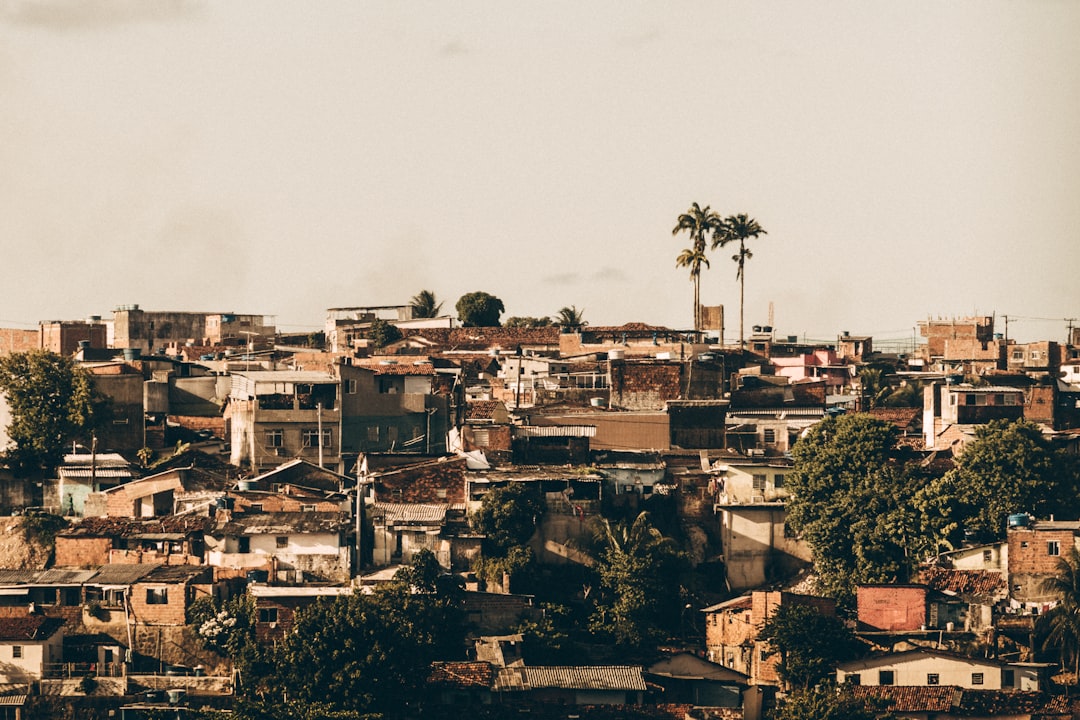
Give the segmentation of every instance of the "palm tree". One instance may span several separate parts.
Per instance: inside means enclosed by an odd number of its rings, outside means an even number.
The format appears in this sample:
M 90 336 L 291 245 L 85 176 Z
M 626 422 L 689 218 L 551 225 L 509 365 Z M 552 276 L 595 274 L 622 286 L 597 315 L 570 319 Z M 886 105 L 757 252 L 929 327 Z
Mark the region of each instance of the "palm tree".
M 1042 582 L 1041 587 L 1042 591 L 1056 595 L 1059 603 L 1041 617 L 1040 622 L 1048 630 L 1043 645 L 1044 649 L 1058 648 L 1063 668 L 1065 663 L 1071 660 L 1074 668 L 1074 683 L 1080 682 L 1080 551 L 1075 546 L 1070 548 L 1068 554 L 1059 558 L 1056 573 Z
M 678 216 L 677 223 L 672 232 L 673 236 L 685 231 L 690 234 L 692 245 L 681 252 L 676 261 L 676 267 L 689 267 L 691 280 L 694 284 L 694 327 L 695 333 L 701 329 L 700 282 L 701 265 L 709 266 L 705 256 L 706 236 L 711 235 L 715 238 L 717 232 L 723 228 L 724 222 L 722 217 L 708 206 L 702 208 L 695 201 L 686 212 Z
M 555 318 L 555 323 L 563 328 L 572 329 L 578 329 L 587 324 L 583 318 L 583 310 L 579 310 L 573 305 L 561 308 Z
M 443 302 L 437 302 L 434 293 L 428 290 L 422 290 L 410 299 L 410 305 L 412 312 L 414 318 L 433 318 L 437 317 Z
M 745 277 L 745 262 L 752 257 L 752 252 L 745 245 L 746 240 L 758 237 L 767 233 L 756 221 L 745 214 L 731 215 L 723 221 L 723 228 L 714 234 L 711 249 L 715 250 L 737 240 L 739 244 L 739 250 L 732 258 L 737 264 L 737 278 L 740 282 L 740 324 L 739 337 L 740 349 L 744 347 L 744 299 Z

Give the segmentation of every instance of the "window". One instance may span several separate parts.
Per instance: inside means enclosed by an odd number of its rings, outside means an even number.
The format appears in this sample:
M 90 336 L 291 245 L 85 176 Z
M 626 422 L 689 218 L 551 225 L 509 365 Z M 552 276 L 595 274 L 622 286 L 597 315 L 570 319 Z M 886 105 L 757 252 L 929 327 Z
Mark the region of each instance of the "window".
M 319 436 L 319 430 L 302 430 L 302 442 L 304 448 L 311 448 L 318 447 L 317 443 Z M 322 447 L 327 448 L 331 446 L 331 430 L 322 430 Z
M 380 438 L 380 427 L 373 425 L 367 427 L 366 435 L 369 442 L 378 442 Z
M 237 538 L 238 546 L 237 553 L 243 554 L 250 553 L 250 538 L 245 536 Z
M 1012 351 L 1012 359 L 1015 361 L 1023 361 L 1024 357 L 1024 353 L 1022 349 L 1017 349 Z
M 1060 547 L 1058 541 L 1047 541 L 1047 554 L 1050 556 L 1060 556 Z
M 984 673 L 972 673 L 971 679 L 972 685 L 984 685 Z
M 894 685 L 895 681 L 894 672 L 893 670 L 879 670 L 879 685 L 888 686 Z
M 278 608 L 259 608 L 258 611 L 257 621 L 261 623 L 276 623 L 278 620 Z
M 765 648 L 761 648 L 759 651 L 759 659 L 760 661 L 764 661 L 766 660 L 768 656 L 768 652 Z
M 1015 687 L 1015 673 L 1013 669 L 1003 669 L 1002 674 L 1002 684 L 1004 688 Z
M 283 447 L 283 431 L 280 429 L 265 430 L 265 444 L 267 447 L 278 448 Z
M 259 513 L 263 512 L 263 503 L 253 503 L 247 506 L 247 512 L 252 513 Z
M 846 676 L 845 681 L 848 684 L 857 685 L 861 685 L 861 675 L 858 673 L 851 673 Z
M 277 548 L 287 548 L 289 544 L 289 540 L 287 536 L 277 536 L 275 539 Z
M 766 476 L 763 474 L 753 474 L 753 490 L 764 490 L 765 488 Z
M 146 605 L 157 605 L 168 604 L 167 593 L 167 588 L 146 588 Z
M 771 444 L 776 442 L 776 438 L 775 429 L 768 428 L 763 430 L 763 441 L 766 443 Z
M 992 558 L 992 550 L 984 550 L 982 556 L 983 558 L 983 562 L 987 562 L 987 563 L 991 562 Z
M 23 646 L 19 645 L 12 645 L 12 657 L 16 659 L 23 657 Z
M 306 504 L 301 506 L 301 512 L 315 512 L 317 507 L 313 504 Z
M 357 383 L 356 379 L 345 379 L 345 390 L 346 394 L 356 394 L 357 390 Z
M 785 482 L 785 475 L 781 473 L 775 473 L 773 483 L 775 489 L 783 489 Z
M 938 673 L 928 673 L 927 678 L 927 685 L 935 686 L 940 684 L 940 679 Z

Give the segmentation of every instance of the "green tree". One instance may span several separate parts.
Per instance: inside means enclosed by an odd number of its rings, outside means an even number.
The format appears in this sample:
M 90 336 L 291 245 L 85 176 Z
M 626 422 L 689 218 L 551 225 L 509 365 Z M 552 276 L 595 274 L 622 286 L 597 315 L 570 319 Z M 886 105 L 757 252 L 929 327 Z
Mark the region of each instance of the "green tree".
M 420 695 L 432 661 L 460 659 L 464 645 L 464 617 L 460 594 L 453 589 L 428 591 L 413 585 L 415 578 L 430 575 L 427 561 L 421 558 L 414 570 L 369 594 L 358 593 L 321 600 L 298 613 L 293 631 L 285 637 L 274 660 L 277 687 L 291 700 L 304 704 L 319 704 L 328 712 L 404 714 Z
M 434 293 L 428 290 L 422 290 L 410 299 L 410 306 L 414 318 L 433 318 L 437 317 L 441 309 L 443 303 L 438 301 Z
M 508 328 L 531 328 L 548 327 L 553 324 L 552 319 L 549 317 L 512 316 L 505 321 L 504 326 Z
M 672 538 L 666 537 L 653 525 L 647 512 L 642 512 L 631 522 L 612 523 L 606 519 L 598 519 L 592 529 L 601 548 L 597 570 L 602 590 L 591 625 L 594 632 L 611 637 L 617 645 L 633 648 L 642 648 L 659 639 L 664 633 L 677 630 L 681 619 L 682 603 L 680 576 L 686 565 L 686 558 Z
M 752 238 L 756 238 L 767 233 L 756 221 L 745 214 L 737 214 L 726 218 L 721 229 L 713 237 L 712 250 L 737 241 L 739 245 L 738 252 L 731 258 L 737 263 L 737 279 L 740 283 L 740 348 L 744 348 L 744 330 L 745 264 L 748 259 L 752 258 L 752 251 L 746 247 L 746 241 Z
M 65 448 L 73 441 L 89 439 L 108 412 L 108 403 L 94 388 L 90 375 L 71 358 L 45 350 L 37 350 L 0 357 L 0 390 L 6 395 L 12 419 L 6 432 L 15 446 L 7 452 L 7 461 L 19 472 L 50 471 L 61 462 Z
M 387 321 L 380 319 L 375 319 L 372 323 L 366 334 L 367 338 L 374 344 L 376 348 L 382 348 L 402 338 L 402 333 L 398 327 Z
M 466 327 L 500 327 L 500 316 L 505 310 L 503 303 L 499 298 L 482 291 L 478 291 L 465 294 L 459 298 L 455 306 L 460 322 Z
M 694 286 L 694 306 L 693 319 L 695 333 L 701 329 L 700 275 L 702 265 L 709 267 L 705 254 L 707 236 L 711 236 L 715 239 L 724 226 L 723 218 L 708 206 L 702 208 L 695 201 L 686 212 L 679 215 L 671 235 L 676 236 L 683 232 L 687 232 L 691 240 L 691 246 L 680 253 L 676 260 L 676 267 L 689 267 L 691 280 Z
M 812 549 L 820 590 L 845 603 L 852 601 L 856 584 L 870 582 L 907 581 L 922 555 L 927 551 L 927 542 L 920 531 L 920 520 L 910 502 L 927 480 L 904 465 L 895 455 L 897 431 L 893 425 L 860 413 L 829 418 L 811 427 L 793 448 L 794 468 L 788 479 L 787 523 L 800 534 Z
M 867 699 L 854 697 L 849 687 L 839 687 L 826 683 L 789 694 L 783 703 L 768 715 L 769 720 L 895 720 L 895 715 Z
M 546 603 L 541 605 L 542 616 L 522 620 L 514 630 L 523 636 L 525 660 L 533 665 L 567 665 L 576 663 L 579 655 L 570 635 L 574 627 L 574 619 L 569 608 L 562 605 Z
M 1063 668 L 1070 662 L 1073 667 L 1074 684 L 1080 684 L 1080 551 L 1073 545 L 1066 555 L 1059 557 L 1055 574 L 1042 582 L 1041 591 L 1053 594 L 1058 602 L 1054 607 L 1039 618 L 1040 631 L 1045 633 L 1043 644 L 1043 650 L 1057 650 Z
M 758 638 L 768 641 L 771 651 L 780 654 L 778 673 L 789 688 L 806 689 L 824 681 L 834 674 L 838 664 L 855 657 L 857 642 L 851 632 L 837 617 L 824 614 L 810 605 L 792 604 L 782 604 L 772 616 L 767 619 Z
M 1035 424 L 1028 421 L 997 420 L 976 428 L 975 437 L 955 460 L 955 467 L 920 493 L 919 504 L 928 511 L 927 528 L 938 542 L 955 545 L 963 529 L 976 529 L 995 537 L 1004 537 L 1007 515 L 1026 511 L 1039 518 L 1052 514 L 1075 518 L 1079 509 L 1076 466 L 1063 452 L 1054 448 Z
M 532 484 L 513 482 L 501 487 L 493 488 L 483 496 L 479 509 L 472 515 L 471 522 L 473 528 L 485 535 L 490 547 L 500 556 L 512 547 L 525 545 L 533 535 L 540 519 L 546 511 L 546 504 L 544 499 Z
M 555 318 L 555 323 L 565 330 L 578 330 L 582 327 L 588 324 L 584 319 L 583 314 L 584 310 L 579 310 L 573 305 L 561 308 Z

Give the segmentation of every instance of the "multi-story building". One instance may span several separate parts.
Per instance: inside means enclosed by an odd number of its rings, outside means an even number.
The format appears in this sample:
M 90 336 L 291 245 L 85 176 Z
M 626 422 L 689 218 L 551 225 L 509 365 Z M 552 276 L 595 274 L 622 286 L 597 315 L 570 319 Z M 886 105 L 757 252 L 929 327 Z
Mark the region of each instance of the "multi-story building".
M 273 342 L 276 332 L 272 316 L 226 313 L 174 312 L 168 311 L 146 311 L 134 304 L 117 307 L 114 311 L 113 324 L 113 347 L 136 349 L 147 352 L 173 345 L 183 345 L 189 342 L 198 345 L 214 346 L 223 345 L 250 345 L 261 346 Z

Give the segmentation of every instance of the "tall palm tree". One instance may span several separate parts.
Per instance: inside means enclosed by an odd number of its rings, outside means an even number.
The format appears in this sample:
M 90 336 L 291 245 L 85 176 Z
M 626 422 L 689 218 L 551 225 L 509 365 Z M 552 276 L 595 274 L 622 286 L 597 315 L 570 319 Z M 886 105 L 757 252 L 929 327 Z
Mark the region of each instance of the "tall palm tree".
M 732 258 L 737 264 L 737 278 L 740 282 L 740 322 L 739 337 L 740 349 L 744 347 L 744 300 L 745 278 L 745 262 L 753 256 L 750 249 L 746 247 L 746 241 L 751 238 L 756 238 L 767 233 L 754 219 L 745 214 L 737 214 L 724 219 L 722 229 L 714 234 L 711 249 L 724 246 L 732 242 L 738 241 L 739 245 L 738 251 Z
M 1047 631 L 1043 647 L 1047 649 L 1055 648 L 1059 651 L 1062 665 L 1071 660 L 1074 668 L 1074 682 L 1080 683 L 1080 551 L 1074 545 L 1065 556 L 1059 557 L 1056 573 L 1042 582 L 1041 587 L 1043 592 L 1051 593 L 1057 596 L 1058 604 L 1039 619 Z
M 437 301 L 434 293 L 428 290 L 422 290 L 410 299 L 410 305 L 414 318 L 433 318 L 437 317 L 443 303 Z
M 722 217 L 708 206 L 702 208 L 694 201 L 687 212 L 678 215 L 677 223 L 672 232 L 673 237 L 684 231 L 689 233 L 692 245 L 681 252 L 676 261 L 676 267 L 689 267 L 691 280 L 694 284 L 694 332 L 701 330 L 700 275 L 702 265 L 709 266 L 705 257 L 706 237 L 711 235 L 715 238 L 717 232 L 723 228 L 724 222 Z
M 563 328 L 574 329 L 578 329 L 587 324 L 584 320 L 583 315 L 584 310 L 579 310 L 573 305 L 561 308 L 555 318 L 555 323 Z

